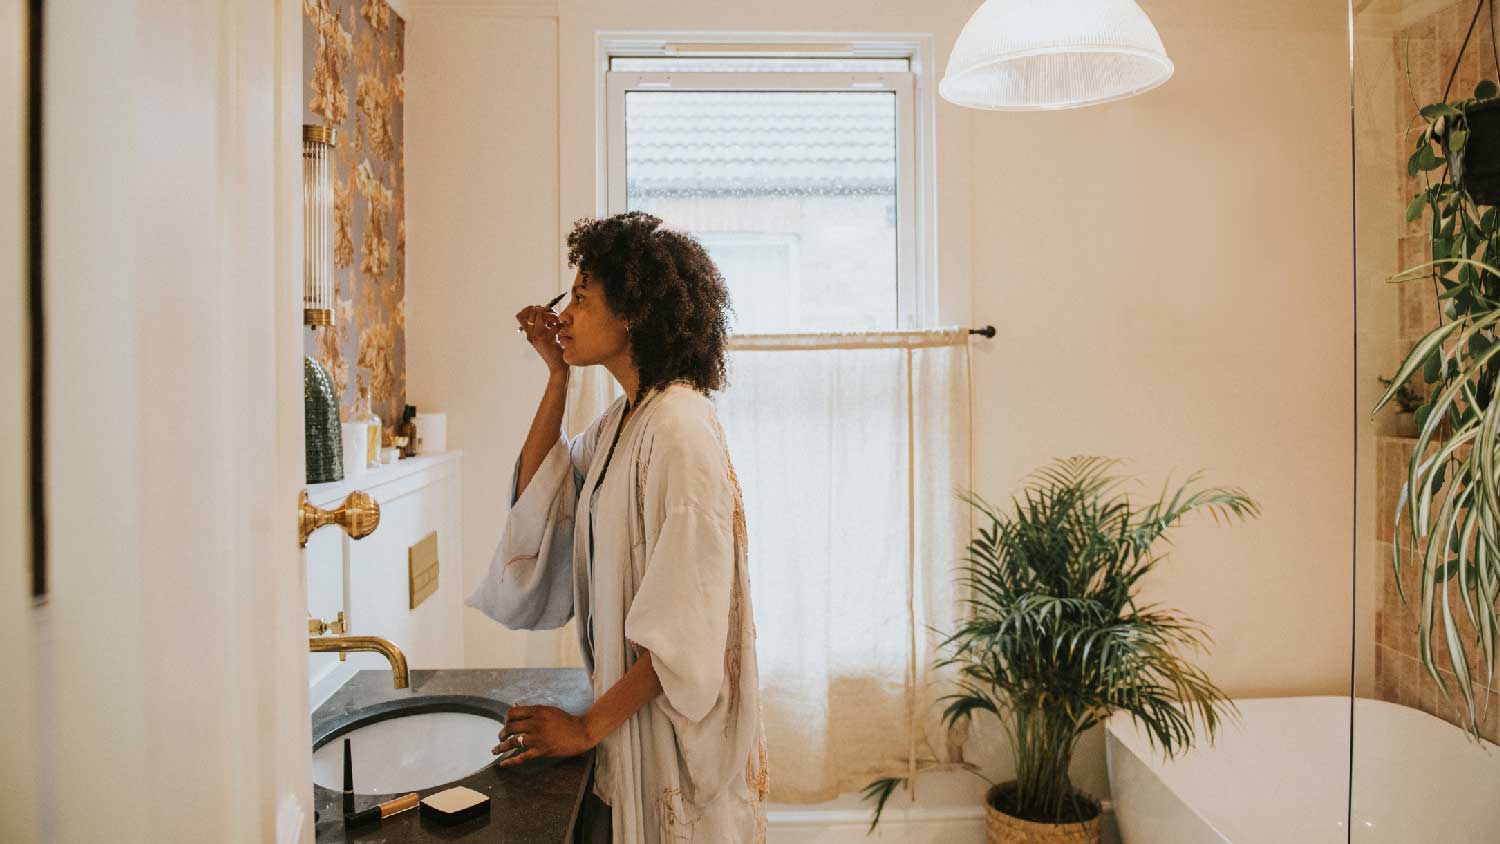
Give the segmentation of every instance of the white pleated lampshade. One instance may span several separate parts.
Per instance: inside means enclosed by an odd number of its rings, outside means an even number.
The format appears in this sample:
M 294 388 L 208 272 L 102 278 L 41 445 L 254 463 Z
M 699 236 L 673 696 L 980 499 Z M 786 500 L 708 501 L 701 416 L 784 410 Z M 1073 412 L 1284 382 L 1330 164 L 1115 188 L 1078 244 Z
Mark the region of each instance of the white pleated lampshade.
M 1173 74 L 1173 65 L 1152 22 L 1134 0 L 985 0 L 959 34 L 938 91 L 944 98 L 958 105 L 991 110 L 1040 110 L 1074 108 L 1125 98 L 1160 86 Z

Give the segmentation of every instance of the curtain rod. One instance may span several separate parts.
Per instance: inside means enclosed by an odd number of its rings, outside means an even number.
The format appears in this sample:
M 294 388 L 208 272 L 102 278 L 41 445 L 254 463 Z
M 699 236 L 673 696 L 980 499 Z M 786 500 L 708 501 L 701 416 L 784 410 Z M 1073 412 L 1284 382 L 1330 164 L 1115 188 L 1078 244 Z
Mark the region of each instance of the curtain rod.
M 971 328 L 967 332 L 972 335 L 976 334 L 981 335 L 987 338 L 992 338 L 996 336 L 996 328 L 992 325 L 987 325 L 982 328 L 975 329 Z

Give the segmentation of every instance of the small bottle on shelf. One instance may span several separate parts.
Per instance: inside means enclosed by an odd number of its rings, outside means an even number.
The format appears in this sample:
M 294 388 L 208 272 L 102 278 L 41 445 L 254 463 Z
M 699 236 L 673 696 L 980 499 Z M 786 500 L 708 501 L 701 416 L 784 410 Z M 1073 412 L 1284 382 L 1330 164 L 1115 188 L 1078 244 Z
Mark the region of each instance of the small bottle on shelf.
M 366 462 L 367 468 L 377 468 L 380 464 L 380 451 L 382 444 L 382 424 L 379 416 L 374 413 L 372 407 L 372 399 L 367 389 L 361 389 L 362 408 L 360 418 L 356 421 L 363 421 L 366 425 L 367 437 Z
M 405 439 L 402 445 L 402 458 L 408 458 L 415 456 L 415 444 L 416 436 L 414 419 L 418 409 L 414 405 L 407 404 L 404 409 L 402 421 L 396 432 Z

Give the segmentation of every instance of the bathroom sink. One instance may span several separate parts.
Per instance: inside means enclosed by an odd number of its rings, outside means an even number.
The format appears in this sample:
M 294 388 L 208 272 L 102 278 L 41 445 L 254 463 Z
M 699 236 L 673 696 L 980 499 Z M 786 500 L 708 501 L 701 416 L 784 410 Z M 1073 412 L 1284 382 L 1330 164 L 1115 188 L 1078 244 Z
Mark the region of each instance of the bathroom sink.
M 343 791 L 343 739 L 350 738 L 354 789 L 358 794 L 383 794 L 404 793 L 441 785 L 466 777 L 492 763 L 495 758 L 489 751 L 497 744 L 502 722 L 493 718 L 465 712 L 439 711 L 392 717 L 363 725 L 335 737 L 313 751 L 313 783 L 335 791 Z

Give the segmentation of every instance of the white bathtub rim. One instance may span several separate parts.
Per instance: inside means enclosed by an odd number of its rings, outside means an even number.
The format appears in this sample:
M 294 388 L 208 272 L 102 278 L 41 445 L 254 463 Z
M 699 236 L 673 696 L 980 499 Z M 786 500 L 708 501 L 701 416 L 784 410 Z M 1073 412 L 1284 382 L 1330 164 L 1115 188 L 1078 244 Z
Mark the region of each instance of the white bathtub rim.
M 1138 759 L 1151 777 L 1175 796 L 1179 805 L 1224 841 L 1233 841 L 1237 831 L 1213 820 L 1196 801 L 1187 799 L 1173 782 L 1166 778 L 1160 767 L 1171 763 L 1175 757 L 1168 756 L 1144 734 L 1133 717 L 1128 712 L 1116 711 L 1105 720 L 1107 753 L 1111 743 Z M 1352 705 L 1350 695 L 1266 695 L 1255 697 L 1236 697 L 1231 699 L 1237 710 L 1241 704 L 1295 700 L 1303 702 L 1332 701 Z M 1196 741 L 1185 753 L 1190 753 L 1200 746 Z M 1134 742 L 1144 740 L 1144 746 L 1138 749 Z M 1112 792 L 1115 785 L 1111 782 Z
M 1137 760 L 1147 775 L 1155 779 L 1158 785 L 1172 794 L 1180 806 L 1185 807 L 1188 812 L 1222 840 L 1226 841 L 1230 840 L 1222 828 L 1203 813 L 1198 806 L 1184 799 L 1170 783 L 1163 779 L 1160 773 L 1152 764 L 1151 760 L 1143 757 L 1122 737 L 1113 729 L 1112 724 L 1116 717 L 1121 715 L 1134 726 L 1134 720 L 1123 713 L 1115 713 L 1106 720 L 1106 767 L 1112 793 L 1118 788 L 1113 781 L 1114 773 L 1113 767 L 1109 763 L 1109 755 L 1118 752 L 1128 753 Z M 1122 816 L 1118 822 L 1122 828 L 1122 837 L 1125 820 Z
M 1323 713 L 1310 719 L 1296 718 L 1299 723 L 1338 725 L 1333 731 L 1324 730 L 1314 755 L 1332 764 L 1336 755 L 1346 784 L 1354 774 L 1347 765 L 1366 772 L 1388 769 L 1361 767 L 1376 764 L 1371 754 L 1391 754 L 1385 741 L 1360 741 L 1354 730 L 1377 730 L 1418 742 L 1423 749 L 1447 748 L 1461 728 L 1427 712 L 1387 701 L 1344 695 L 1283 695 L 1234 699 L 1243 718 L 1235 720 L 1248 726 L 1261 722 L 1261 713 L 1282 713 L 1281 704 L 1293 704 L 1293 711 Z M 1106 721 L 1107 753 L 1127 753 L 1146 770 L 1133 773 L 1137 777 L 1148 777 L 1176 796 L 1176 810 L 1213 830 L 1231 842 L 1248 830 L 1241 828 L 1246 817 L 1226 809 L 1224 793 L 1204 792 L 1202 775 L 1181 776 L 1187 772 L 1174 766 L 1185 757 L 1168 757 L 1150 743 L 1145 733 L 1127 714 L 1118 713 Z M 1374 791 L 1359 792 L 1367 799 L 1361 805 L 1341 798 L 1343 813 L 1293 812 L 1291 816 L 1332 832 L 1331 823 L 1347 836 L 1350 821 L 1366 826 L 1391 824 L 1393 807 L 1382 798 L 1371 804 L 1369 795 L 1383 793 L 1379 787 Z M 1487 780 L 1493 769 L 1487 760 L 1500 760 L 1500 746 L 1481 741 L 1480 767 L 1453 769 L 1476 771 Z M 1312 798 L 1307 806 L 1335 805 L 1331 793 L 1318 800 L 1319 787 L 1304 793 Z M 1118 789 L 1115 778 L 1129 768 L 1110 760 L 1111 790 Z M 1468 818 L 1466 827 L 1493 829 L 1493 820 Z M 1459 748 L 1442 751 L 1461 754 L 1468 764 L 1475 762 L 1472 749 Z M 1195 751 L 1216 747 L 1218 743 L 1197 742 L 1186 758 Z M 1348 745 L 1351 735 L 1356 739 L 1355 759 L 1350 759 Z M 1130 814 L 1130 806 L 1116 807 L 1121 819 Z M 1395 751 L 1419 759 L 1408 748 Z M 1393 840 L 1410 840 L 1409 831 Z M 1472 806 L 1472 796 L 1457 798 Z M 1409 724 L 1392 732 L 1393 725 Z M 1346 721 L 1352 709 L 1354 721 Z M 1218 824 L 1209 818 L 1221 818 Z M 1492 840 L 1482 836 L 1474 840 Z
M 1134 719 L 1127 712 L 1117 711 L 1104 720 L 1106 735 L 1114 737 L 1127 749 L 1144 760 L 1166 765 L 1176 758 L 1168 756 L 1147 737 L 1144 746 L 1138 751 L 1131 734 L 1135 736 L 1145 736 Z M 1230 699 L 1237 711 L 1241 704 L 1253 703 L 1257 704 L 1295 700 L 1300 702 L 1329 701 L 1350 704 L 1352 699 L 1346 695 L 1266 695 L 1255 697 L 1238 697 Z M 1364 703 L 1379 703 L 1396 706 L 1387 702 L 1366 698 L 1354 698 Z M 1236 714 L 1225 721 L 1226 725 L 1238 723 L 1238 718 Z M 1203 745 L 1196 742 L 1185 751 L 1189 753 Z M 1213 746 L 1214 742 L 1208 742 L 1206 746 Z M 1132 734 L 1124 733 L 1127 728 Z M 1120 725 L 1129 724 L 1128 728 Z

